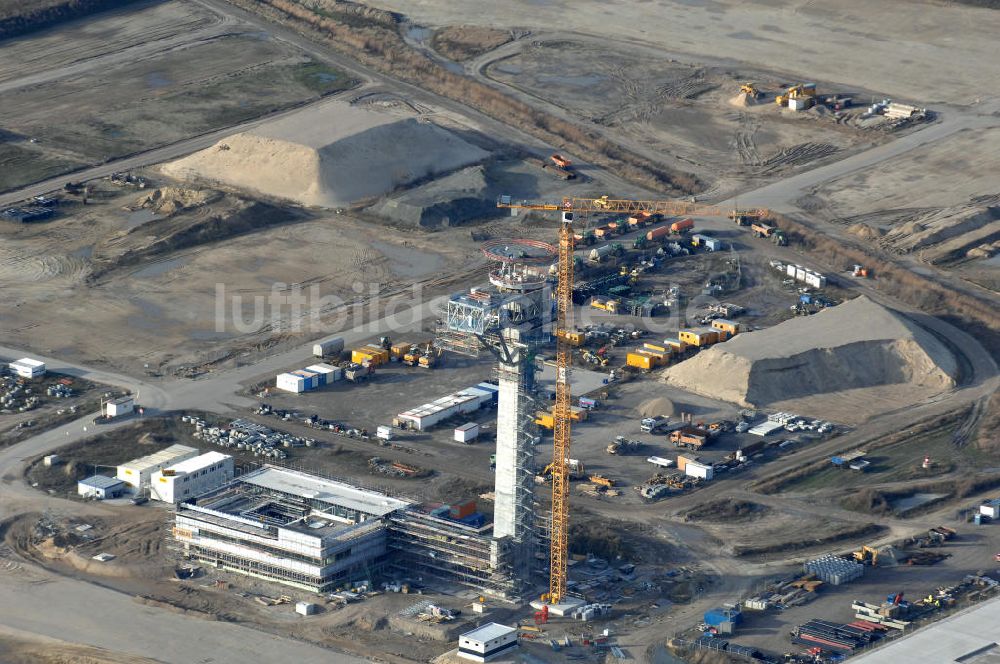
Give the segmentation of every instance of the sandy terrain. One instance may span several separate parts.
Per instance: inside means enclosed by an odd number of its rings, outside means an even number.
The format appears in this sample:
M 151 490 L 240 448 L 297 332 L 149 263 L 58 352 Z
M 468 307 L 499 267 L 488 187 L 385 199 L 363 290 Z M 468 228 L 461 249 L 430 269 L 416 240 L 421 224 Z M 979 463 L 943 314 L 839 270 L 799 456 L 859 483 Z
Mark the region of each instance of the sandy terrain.
M 174 177 L 187 177 L 214 181 L 311 206 L 335 207 L 387 193 L 409 183 L 471 164 L 485 158 L 487 153 L 437 125 L 412 117 L 336 102 L 311 108 L 303 112 L 227 138 L 210 148 L 163 166 L 163 172 Z
M 931 1 L 888 0 L 874 4 L 865 0 L 846 0 L 835 4 L 798 0 L 772 0 L 750 3 L 739 0 L 664 0 L 646 3 L 617 3 L 613 8 L 602 2 L 570 2 L 566 0 L 522 0 L 500 3 L 456 3 L 437 0 L 380 0 L 368 4 L 401 12 L 419 25 L 443 26 L 461 23 L 499 28 L 557 29 L 652 45 L 695 58 L 705 55 L 750 63 L 800 78 L 831 81 L 926 102 L 970 103 L 983 94 L 982 82 L 1000 77 L 1000 64 L 991 48 L 1000 24 L 1000 12 Z
M 777 407 L 778 402 L 787 408 L 823 416 L 825 404 L 836 404 L 842 391 L 854 411 L 853 421 L 871 416 L 893 403 L 898 407 L 935 394 L 954 386 L 959 368 L 953 356 L 936 338 L 910 321 L 862 296 L 809 317 L 792 319 L 770 329 L 740 334 L 727 342 L 718 344 L 664 371 L 664 378 L 668 383 L 745 405 Z M 882 390 L 877 401 L 868 401 L 853 392 L 859 388 L 880 388 L 885 385 L 896 386 L 891 396 Z M 826 397 L 822 400 L 796 401 L 818 395 Z
M 803 199 L 803 204 L 815 214 L 846 225 L 849 233 L 877 244 L 888 252 L 907 255 L 911 259 L 958 271 L 964 277 L 994 291 L 1000 290 L 995 257 L 1000 251 L 1000 193 L 991 166 L 992 156 L 1000 146 L 1000 129 L 961 132 L 931 147 L 921 148 L 892 162 L 891 167 L 864 170 L 818 187 Z

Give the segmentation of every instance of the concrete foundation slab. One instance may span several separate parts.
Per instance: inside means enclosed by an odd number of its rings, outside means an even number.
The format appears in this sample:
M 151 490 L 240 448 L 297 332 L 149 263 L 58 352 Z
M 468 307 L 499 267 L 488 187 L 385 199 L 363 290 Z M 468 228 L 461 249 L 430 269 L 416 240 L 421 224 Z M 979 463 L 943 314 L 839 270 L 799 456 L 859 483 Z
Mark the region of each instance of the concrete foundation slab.
M 563 598 L 561 602 L 554 604 L 547 603 L 540 600 L 535 600 L 531 602 L 531 606 L 536 610 L 540 610 L 547 605 L 550 615 L 558 617 L 562 617 L 570 615 L 578 608 L 586 604 L 585 600 L 573 597 Z

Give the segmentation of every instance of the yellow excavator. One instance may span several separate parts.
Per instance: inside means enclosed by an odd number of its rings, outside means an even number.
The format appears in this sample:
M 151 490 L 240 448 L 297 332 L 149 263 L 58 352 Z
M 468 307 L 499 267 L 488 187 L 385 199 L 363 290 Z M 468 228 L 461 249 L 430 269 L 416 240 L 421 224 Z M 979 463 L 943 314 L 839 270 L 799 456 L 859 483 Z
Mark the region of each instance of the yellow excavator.
M 760 95 L 760 93 L 753 82 L 749 82 L 741 84 L 740 88 L 740 92 L 746 94 L 752 98 L 756 100 Z
M 853 552 L 853 556 L 857 562 L 864 564 L 869 564 L 873 567 L 877 567 L 878 555 L 878 549 L 864 545 L 858 550 Z

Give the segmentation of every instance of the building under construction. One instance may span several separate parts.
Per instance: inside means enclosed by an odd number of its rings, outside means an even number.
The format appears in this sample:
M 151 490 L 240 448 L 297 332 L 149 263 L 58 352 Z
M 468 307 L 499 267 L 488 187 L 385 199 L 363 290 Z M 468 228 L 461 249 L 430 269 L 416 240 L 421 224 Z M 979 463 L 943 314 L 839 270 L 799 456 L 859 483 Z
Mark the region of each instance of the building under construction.
M 491 596 L 512 597 L 517 585 L 509 570 L 496 568 L 497 548 L 493 524 L 467 524 L 416 503 L 339 481 L 277 466 L 265 466 L 241 476 L 222 488 L 198 497 L 197 502 L 177 504 L 173 534 L 188 557 L 219 568 L 319 593 L 382 579 L 433 578 L 466 585 Z M 499 558 L 504 559 L 507 552 L 501 550 Z

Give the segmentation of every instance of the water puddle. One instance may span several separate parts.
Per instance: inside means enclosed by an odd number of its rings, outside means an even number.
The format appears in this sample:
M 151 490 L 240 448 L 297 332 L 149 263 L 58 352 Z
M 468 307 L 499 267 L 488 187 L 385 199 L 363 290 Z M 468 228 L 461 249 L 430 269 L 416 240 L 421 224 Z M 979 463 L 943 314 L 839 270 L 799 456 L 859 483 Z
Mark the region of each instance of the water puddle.
M 892 509 L 898 514 L 902 514 L 926 504 L 946 496 L 946 494 L 924 493 L 916 493 L 911 496 L 899 499 L 891 503 Z
M 160 89 L 168 87 L 173 83 L 167 76 L 160 72 L 149 72 L 145 78 L 147 86 L 153 89 Z
M 439 269 L 443 266 L 443 260 L 441 256 L 414 248 L 395 245 L 378 241 L 374 241 L 369 244 L 374 249 L 385 256 L 389 262 L 389 267 L 394 274 L 405 277 L 419 277 L 424 276 Z
M 126 229 L 130 230 L 144 224 L 155 220 L 159 218 L 153 211 L 147 208 L 140 208 L 126 214 Z

